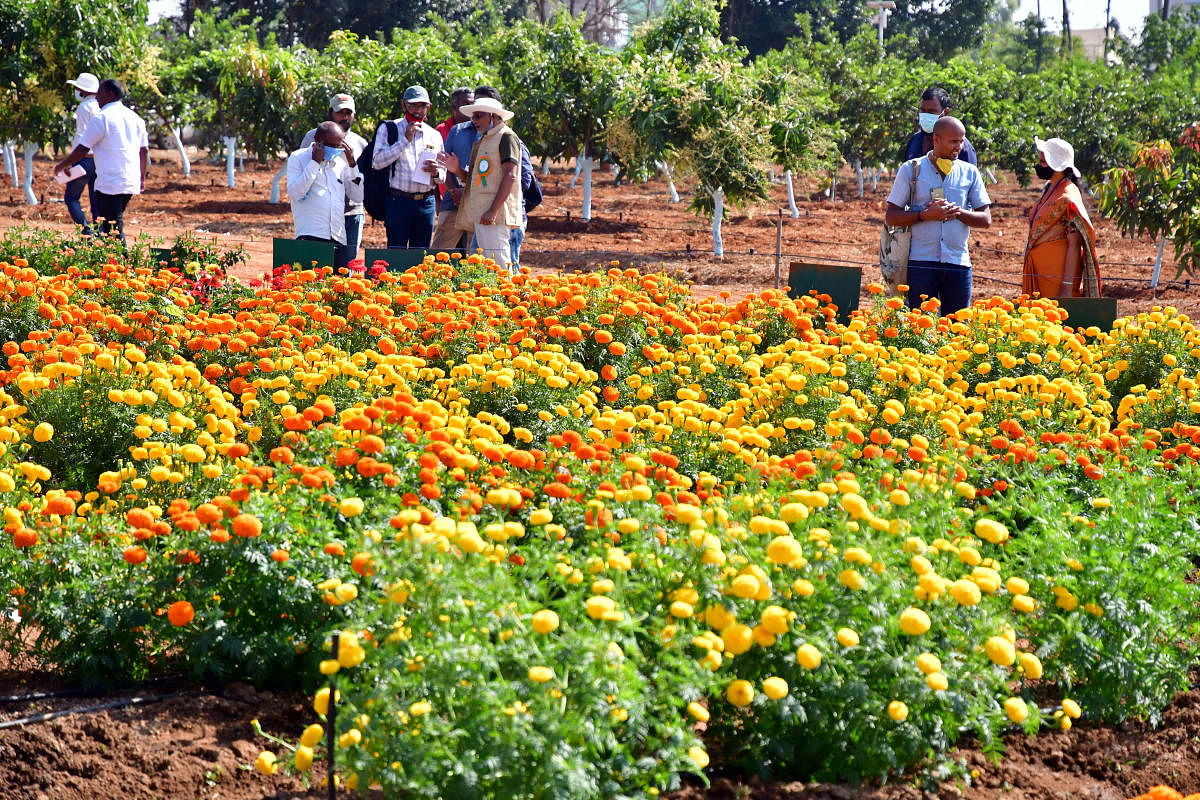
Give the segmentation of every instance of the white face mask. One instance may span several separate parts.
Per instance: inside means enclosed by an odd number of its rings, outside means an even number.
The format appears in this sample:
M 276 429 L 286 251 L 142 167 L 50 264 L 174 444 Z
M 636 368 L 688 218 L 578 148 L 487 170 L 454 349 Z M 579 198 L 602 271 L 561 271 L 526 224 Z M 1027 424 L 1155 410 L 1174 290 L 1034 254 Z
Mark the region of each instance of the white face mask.
M 88 96 L 84 94 L 78 89 L 75 89 L 74 92 L 76 99 L 82 101 Z

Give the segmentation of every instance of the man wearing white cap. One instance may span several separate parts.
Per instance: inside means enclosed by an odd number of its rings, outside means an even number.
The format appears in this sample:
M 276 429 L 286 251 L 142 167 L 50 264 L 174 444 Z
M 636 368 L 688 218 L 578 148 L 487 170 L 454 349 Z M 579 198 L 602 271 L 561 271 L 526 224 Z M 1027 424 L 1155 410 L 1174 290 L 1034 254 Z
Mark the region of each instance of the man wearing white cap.
M 104 236 L 114 227 L 124 245 L 123 215 L 131 197 L 143 191 L 148 167 L 148 136 L 144 121 L 133 111 L 124 105 L 125 88 L 119 81 L 110 78 L 99 82 L 96 98 L 102 111 L 91 119 L 74 150 L 55 167 L 55 172 L 65 172 L 85 157 L 89 149 L 94 153 L 97 175 L 92 213 L 100 222 L 98 232 Z
M 356 174 L 345 182 L 346 198 L 344 218 L 345 226 L 345 249 L 347 261 L 352 261 L 357 258 L 361 243 L 364 220 L 363 191 L 363 180 L 361 174 Z M 350 94 L 340 93 L 331 97 L 326 120 L 335 122 L 344 132 L 343 142 L 350 150 L 355 160 L 359 158 L 367 144 L 366 140 L 351 129 L 356 113 L 355 102 Z M 309 148 L 315 140 L 317 129 L 315 128 L 306 133 L 300 145 L 301 149 Z
M 64 192 L 64 203 L 73 222 L 81 227 L 85 235 L 90 235 L 91 230 L 80 202 L 82 192 L 86 188 L 89 194 L 89 203 L 94 215 L 95 211 L 95 201 L 94 186 L 96 178 L 95 163 L 93 158 L 90 154 L 79 160 L 78 165 L 84 170 L 83 174 L 67 183 Z M 76 98 L 80 101 L 75 111 L 75 134 L 71 142 L 72 150 L 78 145 L 92 117 L 100 113 L 100 107 L 96 99 L 96 93 L 99 88 L 99 79 L 93 74 L 84 72 L 66 84 L 73 86 Z
M 443 152 L 442 137 L 435 128 L 425 122 L 430 106 L 429 95 L 423 87 L 414 85 L 405 90 L 403 97 L 404 117 L 393 121 L 399 135 L 393 143 L 388 142 L 387 125 L 381 125 L 377 133 L 371 166 L 378 171 L 389 167 L 389 193 L 384 214 L 388 248 L 430 248 L 436 213 L 436 184 L 444 183 L 445 171 L 437 164 L 437 156 Z
M 469 165 L 465 169 L 455 154 L 448 154 L 443 160 L 447 171 L 454 174 L 464 182 L 465 187 L 457 218 L 458 228 L 473 232 L 482 253 L 501 267 L 511 263 L 509 243 L 511 230 L 522 225 L 522 199 L 519 175 L 521 143 L 515 133 L 505 124 L 514 115 L 497 100 L 490 97 L 478 97 L 476 102 L 461 108 L 462 113 L 469 114 L 472 122 L 481 137 L 473 149 Z

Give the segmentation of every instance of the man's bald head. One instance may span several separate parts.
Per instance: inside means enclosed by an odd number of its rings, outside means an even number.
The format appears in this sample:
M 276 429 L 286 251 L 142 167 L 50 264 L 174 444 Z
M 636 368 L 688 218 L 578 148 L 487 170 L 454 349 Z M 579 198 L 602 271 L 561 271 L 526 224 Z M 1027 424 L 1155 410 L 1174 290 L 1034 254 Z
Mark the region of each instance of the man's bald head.
M 344 137 L 344 132 L 340 125 L 334 121 L 328 120 L 320 123 L 317 127 L 315 139 L 325 145 L 335 147 L 340 146 Z
M 943 116 L 938 119 L 934 126 L 933 135 L 938 135 L 947 136 L 956 133 L 960 136 L 965 136 L 965 127 L 959 119 L 951 116 Z
M 933 151 L 935 158 L 956 159 L 962 149 L 965 138 L 965 127 L 959 119 L 949 116 L 943 116 L 937 120 L 933 130 Z

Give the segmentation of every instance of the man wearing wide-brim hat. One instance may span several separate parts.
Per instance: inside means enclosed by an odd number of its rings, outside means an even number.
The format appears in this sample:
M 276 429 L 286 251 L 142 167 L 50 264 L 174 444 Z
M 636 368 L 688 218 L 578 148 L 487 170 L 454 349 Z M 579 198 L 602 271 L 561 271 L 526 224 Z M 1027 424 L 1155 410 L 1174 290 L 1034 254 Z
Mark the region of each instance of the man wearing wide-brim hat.
M 514 115 L 497 100 L 489 97 L 481 97 L 473 104 L 461 106 L 460 111 L 469 116 L 480 137 L 473 148 L 469 164 L 464 168 L 454 154 L 447 154 L 441 160 L 447 170 L 461 179 L 465 187 L 457 218 L 458 228 L 474 232 L 477 243 L 484 255 L 501 267 L 511 264 L 509 241 L 511 229 L 522 225 L 522 197 L 519 177 L 521 144 L 518 137 L 506 124 Z

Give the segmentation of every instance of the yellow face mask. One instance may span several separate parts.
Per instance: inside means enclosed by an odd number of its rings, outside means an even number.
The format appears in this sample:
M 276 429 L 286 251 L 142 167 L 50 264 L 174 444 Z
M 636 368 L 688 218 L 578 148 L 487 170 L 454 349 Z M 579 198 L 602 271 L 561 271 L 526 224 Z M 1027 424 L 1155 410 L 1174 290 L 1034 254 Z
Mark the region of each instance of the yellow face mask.
M 949 175 L 954 163 L 953 160 L 944 158 L 937 158 L 936 163 L 940 171 L 944 174 Z

